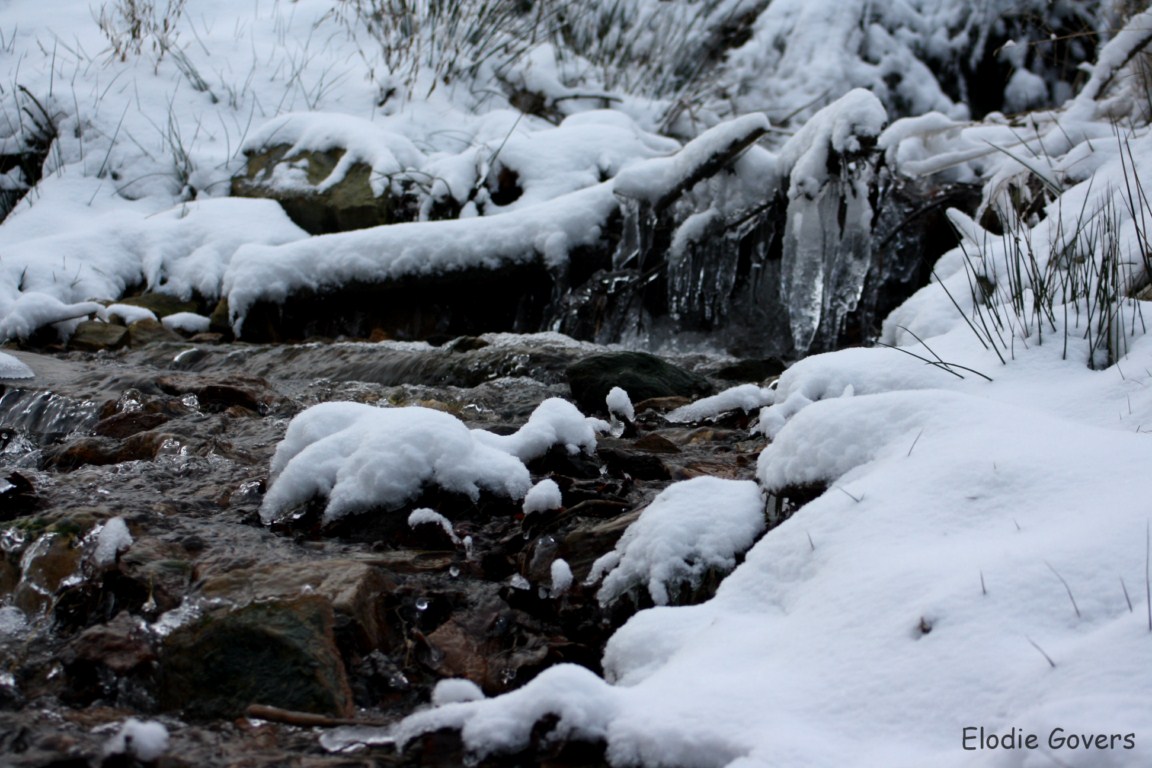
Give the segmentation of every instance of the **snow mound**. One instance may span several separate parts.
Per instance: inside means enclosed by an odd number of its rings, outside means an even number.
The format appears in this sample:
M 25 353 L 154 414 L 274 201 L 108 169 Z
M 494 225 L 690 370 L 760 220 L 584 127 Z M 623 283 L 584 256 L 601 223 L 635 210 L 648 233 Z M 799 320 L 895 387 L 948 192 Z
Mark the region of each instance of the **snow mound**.
M 645 586 L 656 605 L 667 605 L 681 585 L 698 586 L 708 569 L 730 570 L 736 566 L 736 557 L 749 549 L 765 528 L 764 499 L 755 482 L 698 477 L 671 485 L 658 495 L 625 532 L 613 551 L 596 560 L 588 578 L 589 584 L 605 578 L 597 596 L 602 605 L 611 603 L 627 592 Z
M 348 402 L 323 403 L 308 409 L 294 418 L 272 459 L 270 487 L 260 510 L 267 523 L 285 511 L 317 497 L 327 497 L 324 519 L 331 521 L 350 513 L 374 508 L 395 509 L 416 498 L 424 487 L 431 485 L 476 499 L 483 490 L 515 500 L 523 499 L 531 487 L 530 475 L 523 462 L 543 455 L 556 444 L 572 452 L 595 450 L 596 441 L 592 423 L 569 402 L 553 397 L 543 402 L 515 434 L 503 436 L 468 428 L 453 415 L 421 407 L 383 408 Z M 432 521 L 428 513 L 419 513 L 416 522 Z
M 530 487 L 530 474 L 519 459 L 475 439 L 475 433 L 452 415 L 421 407 L 379 408 L 357 403 L 340 402 L 319 404 L 295 416 L 272 459 L 271 484 L 260 511 L 266 523 L 285 510 L 319 496 L 328 497 L 324 518 L 332 521 L 347 514 L 371 508 L 394 509 L 415 498 L 426 484 L 478 499 L 481 489 L 514 499 L 522 498 Z

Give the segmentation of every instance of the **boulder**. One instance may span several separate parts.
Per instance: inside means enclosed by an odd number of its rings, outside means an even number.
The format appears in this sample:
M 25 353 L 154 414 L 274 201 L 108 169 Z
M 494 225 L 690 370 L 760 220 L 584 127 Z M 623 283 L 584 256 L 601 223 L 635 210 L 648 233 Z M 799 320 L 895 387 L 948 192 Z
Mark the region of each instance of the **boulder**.
M 618 386 L 626 391 L 633 402 L 639 402 L 653 398 L 676 396 L 695 398 L 712 393 L 712 387 L 704 378 L 648 353 L 636 352 L 621 352 L 591 356 L 572 364 L 567 370 L 568 381 L 574 401 L 585 412 L 606 413 L 605 397 L 612 388 Z

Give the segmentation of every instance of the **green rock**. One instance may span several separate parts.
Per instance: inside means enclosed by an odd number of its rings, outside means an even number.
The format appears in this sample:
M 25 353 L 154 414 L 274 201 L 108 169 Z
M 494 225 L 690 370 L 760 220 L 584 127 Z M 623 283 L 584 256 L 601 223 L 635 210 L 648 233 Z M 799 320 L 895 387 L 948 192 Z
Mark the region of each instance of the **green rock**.
M 174 296 L 160 293 L 146 293 L 141 295 L 119 299 L 117 303 L 149 309 L 158 319 L 181 312 L 199 312 L 199 307 L 195 301 L 183 301 Z
M 333 634 L 334 615 L 330 601 L 318 595 L 302 595 L 289 600 L 252 603 L 236 609 L 219 609 L 173 631 L 165 640 L 161 649 L 158 695 L 162 710 L 181 710 L 185 716 L 198 719 L 231 718 L 242 715 L 250 704 L 264 704 L 292 710 L 335 716 L 349 716 L 353 699 Z
M 395 201 L 388 194 L 376 196 L 371 186 L 372 168 L 363 162 L 352 163 L 339 182 L 323 188 L 319 186 L 333 173 L 345 152 L 343 148 L 322 151 L 303 151 L 290 155 L 290 145 L 274 145 L 247 153 L 246 171 L 232 179 L 231 192 L 234 197 L 264 198 L 276 200 L 295 223 L 310 234 L 322 234 L 366 228 L 396 222 Z M 304 175 L 299 186 L 290 188 L 273 182 L 275 170 L 283 165 L 303 170 Z
M 711 393 L 712 388 L 706 379 L 669 363 L 651 354 L 638 352 L 623 352 L 591 356 L 572 364 L 567 368 L 567 376 L 573 399 L 584 412 L 606 412 L 605 398 L 610 390 L 617 386 L 625 390 L 634 404 L 652 398 L 672 396 L 700 397 Z

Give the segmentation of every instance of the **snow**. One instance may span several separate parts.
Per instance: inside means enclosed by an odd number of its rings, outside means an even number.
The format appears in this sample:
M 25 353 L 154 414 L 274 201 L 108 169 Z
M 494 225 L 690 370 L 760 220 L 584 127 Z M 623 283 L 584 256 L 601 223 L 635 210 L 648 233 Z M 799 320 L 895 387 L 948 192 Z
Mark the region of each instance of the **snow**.
M 556 482 L 550 478 L 545 478 L 532 486 L 526 495 L 522 507 L 523 513 L 527 516 L 537 512 L 547 511 L 561 508 L 563 504 L 560 488 Z
M 417 508 L 410 513 L 407 521 L 410 528 L 415 528 L 420 525 L 425 524 L 435 525 L 441 528 L 448 536 L 451 541 L 455 544 L 460 544 L 460 539 L 456 534 L 452 522 L 434 510 L 427 508 Z
M 129 548 L 134 543 L 123 517 L 113 517 L 103 524 L 97 535 L 95 548 L 93 554 L 93 560 L 99 566 L 107 566 L 115 563 L 119 553 Z
M 1146 82 L 1126 66 L 1148 36 L 1152 10 L 1120 28 L 1118 3 L 966 2 L 592 0 L 568 30 L 596 43 L 579 55 L 544 37 L 507 61 L 472 61 L 439 80 L 429 60 L 390 62 L 368 31 L 343 26 L 330 0 L 241 4 L 198 0 L 157 43 L 120 59 L 88 13 L 62 14 L 54 4 L 7 2 L 0 44 L 0 153 L 21 153 L 36 140 L 36 115 L 50 115 L 56 136 L 39 181 L 0 225 L 0 339 L 27 339 L 46 328 L 64 338 L 83 319 L 138 313 L 115 303 L 140 287 L 209 303 L 227 297 L 236 328 L 255 303 L 362 282 L 536 261 L 561 274 L 572 251 L 599 243 L 601 225 L 630 201 L 659 202 L 720 148 L 764 134 L 740 158 L 725 190 L 740 204 L 787 179 L 788 212 L 783 272 L 797 350 L 852 308 L 863 277 L 852 239 L 872 221 L 866 182 L 851 163 L 830 174 L 829 158 L 877 143 L 890 170 L 931 184 L 965 180 L 985 189 L 977 215 L 949 214 L 966 243 L 940 259 L 933 280 L 884 320 L 879 347 L 842 350 L 797 361 L 772 388 L 740 386 L 672 412 L 671 420 L 697 421 L 760 407 L 759 431 L 770 439 L 750 480 L 693 479 L 668 486 L 594 568 L 603 602 L 643 589 L 658 607 L 638 612 L 610 639 L 600 676 L 572 664 L 552 667 L 515 692 L 484 700 L 468 681 L 442 681 L 433 703 L 396 726 L 398 740 L 442 726 L 458 727 L 474 753 L 523 748 L 540 717 L 558 717 L 556 736 L 605 740 L 612 764 L 722 766 L 932 765 L 936 766 L 1141 765 L 1152 762 L 1152 675 L 1146 594 L 1152 349 L 1143 327 L 1150 303 L 1125 297 L 1111 327 L 1083 296 L 1067 295 L 1069 267 L 1097 282 L 1105 254 L 1120 253 L 1119 294 L 1142 289 L 1147 228 L 1143 194 L 1126 191 L 1152 174 Z M 526 515 L 561 504 L 555 482 L 533 483 L 525 464 L 553 450 L 593 452 L 607 426 L 552 398 L 514 435 L 492 435 L 438 411 L 329 402 L 297 415 L 276 452 L 261 515 L 266 522 L 319 498 L 329 520 L 358 511 L 401 509 L 430 485 L 475 498 L 482 490 L 520 502 Z M 275 183 L 294 189 L 330 188 L 358 161 L 370 167 L 373 189 L 416 196 L 421 221 L 311 238 L 272 201 L 224 198 L 247 152 L 281 142 L 297 153 L 345 148 L 333 174 L 312 184 L 301 161 L 277 168 Z M 1049 107 L 1046 111 L 974 120 L 958 93 L 971 85 L 937 79 L 925 62 L 978 61 L 993 50 L 1008 73 L 1003 110 Z M 1059 41 L 1108 40 L 1077 96 L 1072 77 L 1047 65 L 1047 29 L 1020 25 L 1030 17 L 1077 34 Z M 168 748 L 164 725 L 128 720 L 107 748 L 148 763 Z M 750 11 L 748 36 L 697 83 L 674 75 L 710 61 L 707 45 Z M 1041 747 L 1013 750 L 964 749 L 964 729 L 1036 734 Z M 765 533 L 765 494 L 828 489 Z M 108 565 L 133 541 L 122 518 L 112 518 L 96 533 L 95 562 Z M 1133 748 L 1077 750 L 1049 738 L 1057 732 L 1132 735 Z M 676 254 L 688 253 L 722 212 L 711 207 L 693 215 L 671 240 Z M 728 572 L 713 599 L 677 606 L 680 589 L 711 571 Z M 515 171 L 522 195 L 498 206 L 489 189 L 502 170 Z M 464 210 L 459 220 L 427 221 L 434 204 L 451 199 Z M 0 378 L 33 376 L 15 356 L 0 352 Z M 571 588 L 571 567 L 551 561 L 552 593 Z M 204 316 L 165 317 L 169 328 L 204 330 Z M 0 190 L 30 187 L 20 168 L 0 176 Z M 972 296 L 974 271 L 998 287 L 985 301 Z M 999 210 L 1011 236 L 997 237 L 980 223 Z M 414 510 L 407 522 L 447 523 L 432 510 Z M 523 95 L 542 97 L 536 115 L 515 109 Z M 1018 243 L 1035 273 L 1019 276 Z M 419 29 L 415 48 L 425 57 L 430 30 Z M 1010 209 L 1031 199 L 1037 206 L 1023 219 Z M 618 11 L 621 22 L 602 33 L 600 21 Z
M 438 681 L 432 693 L 432 704 L 437 707 L 455 703 L 481 700 L 485 697 L 480 687 L 468 679 L 451 678 Z
M 210 317 L 191 312 L 177 312 L 163 317 L 161 323 L 168 329 L 192 334 L 206 332 L 210 329 Z
M 133 305 L 120 303 L 114 303 L 97 313 L 97 317 L 109 323 L 114 318 L 119 318 L 125 326 L 143 320 L 157 321 L 156 315 L 151 310 Z
M 479 429 L 470 430 L 453 415 L 422 407 L 382 408 L 351 402 L 321 403 L 295 416 L 271 462 L 271 481 L 260 510 L 266 523 L 317 497 L 326 497 L 325 519 L 331 521 L 348 514 L 375 509 L 393 510 L 416 498 L 427 484 L 477 499 L 482 490 L 514 500 L 524 499 L 531 487 L 530 475 L 523 462 L 542 456 L 555 445 L 574 453 L 595 450 L 594 419 L 585 418 L 574 405 L 556 397 L 539 404 L 526 423 L 513 435 L 498 435 Z M 418 523 L 432 518 L 427 512 L 416 514 Z
M 156 721 L 142 721 L 135 718 L 128 718 L 123 723 L 115 735 L 107 741 L 104 747 L 105 755 L 129 755 L 144 763 L 151 763 L 157 760 L 169 750 L 170 738 L 167 728 L 161 723 Z
M 697 588 L 708 570 L 729 571 L 736 565 L 736 557 L 749 549 L 765 528 L 764 499 L 755 482 L 699 477 L 673 484 L 660 493 L 625 532 L 613 551 L 594 561 L 587 583 L 603 582 L 596 596 L 603 605 L 613 602 L 626 593 L 644 587 L 657 605 L 666 605 L 682 585 Z
M 635 420 L 635 414 L 634 407 L 627 392 L 619 387 L 612 387 L 606 396 L 606 403 L 609 413 L 614 416 L 630 422 Z
M 476 499 L 482 490 L 520 500 L 531 486 L 528 471 L 518 458 L 476 439 L 476 434 L 452 415 L 422 407 L 380 408 L 358 403 L 335 402 L 316 405 L 294 417 L 272 460 L 271 483 L 261 507 L 262 518 L 269 522 L 285 511 L 317 497 L 327 497 L 324 518 L 332 521 L 345 515 L 373 508 L 394 509 L 417 497 L 426 483 Z
M 715 395 L 709 396 L 669 411 L 664 417 L 671 422 L 693 422 L 716 418 L 722 414 L 738 410 L 750 412 L 771 404 L 775 401 L 776 394 L 775 387 L 764 387 L 754 384 L 744 384 L 731 387 Z
M 32 369 L 23 362 L 11 354 L 0 352 L 0 379 L 20 379 L 33 378 L 35 374 Z
M 574 579 L 572 571 L 570 566 L 566 560 L 558 558 L 552 562 L 550 567 L 551 587 L 551 595 L 555 597 L 562 595 L 570 589 Z

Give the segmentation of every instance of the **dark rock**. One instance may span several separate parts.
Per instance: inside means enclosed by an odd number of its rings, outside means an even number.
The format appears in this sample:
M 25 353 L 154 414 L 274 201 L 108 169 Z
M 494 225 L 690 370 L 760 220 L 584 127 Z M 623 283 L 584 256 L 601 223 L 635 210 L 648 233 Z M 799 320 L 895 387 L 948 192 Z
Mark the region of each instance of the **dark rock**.
M 775 357 L 743 360 L 736 363 L 724 366 L 715 372 L 715 377 L 727 381 L 752 382 L 761 382 L 780 375 L 787 367 L 784 362 Z
M 69 349 L 85 351 L 116 350 L 128 345 L 129 333 L 126 327 L 100 321 L 87 320 L 80 323 L 76 328 L 68 343 Z
M 666 397 L 655 397 L 647 399 L 634 403 L 634 410 L 638 416 L 648 413 L 662 414 L 691 403 L 695 398 L 683 396 L 668 396 Z
M 179 628 L 166 638 L 161 649 L 158 694 L 162 710 L 180 710 L 190 718 L 238 717 L 254 702 L 298 711 L 348 717 L 352 706 L 352 696 L 333 634 L 334 617 L 331 604 L 319 595 L 301 595 L 289 600 L 256 602 L 240 608 L 213 610 L 199 620 Z
M 634 403 L 652 398 L 672 396 L 698 397 L 712 393 L 712 387 L 704 378 L 671 364 L 653 355 L 640 352 L 620 352 L 589 357 L 572 364 L 567 371 L 569 385 L 576 404 L 586 412 L 606 413 L 605 398 L 611 389 L 618 386 L 625 390 Z
M 637 453 L 632 451 L 601 446 L 598 450 L 598 454 L 603 460 L 605 465 L 609 472 L 617 476 L 626 475 L 636 479 L 645 480 L 666 480 L 671 476 L 668 469 L 658 457 L 645 453 Z
M 12 472 L 0 481 L 0 521 L 8 521 L 31 513 L 41 506 L 32 482 L 19 472 Z

